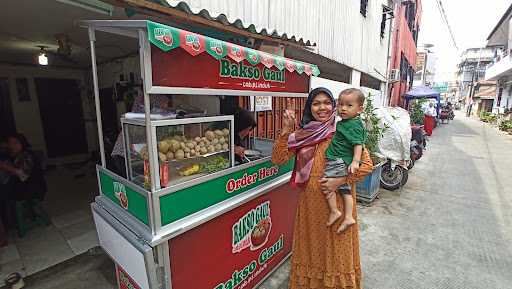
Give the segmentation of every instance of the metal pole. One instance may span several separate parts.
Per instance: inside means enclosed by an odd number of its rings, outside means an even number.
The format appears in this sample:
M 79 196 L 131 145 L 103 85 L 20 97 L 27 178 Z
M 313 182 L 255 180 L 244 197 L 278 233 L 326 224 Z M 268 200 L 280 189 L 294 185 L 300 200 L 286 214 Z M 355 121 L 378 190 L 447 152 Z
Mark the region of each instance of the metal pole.
M 96 60 L 95 45 L 95 32 L 93 28 L 89 26 L 88 31 L 90 41 L 90 45 L 92 64 L 92 70 L 94 91 L 95 103 L 96 115 L 98 134 L 99 147 L 100 149 L 101 164 L 103 168 L 106 168 L 105 153 L 103 136 L 102 123 L 100 103 L 99 94 L 99 88 L 98 81 Z
M 428 53 L 429 53 L 428 49 L 426 49 L 425 54 L 425 58 L 423 67 L 422 76 L 422 85 L 425 86 L 426 84 L 426 75 L 427 69 Z
M 160 188 L 160 184 L 157 184 L 157 175 L 159 172 L 155 167 L 158 162 L 158 156 L 154 154 L 154 149 L 156 145 L 153 143 L 151 121 L 150 117 L 151 111 L 150 95 L 147 92 L 145 82 L 147 81 L 145 73 L 144 74 L 145 62 L 144 56 L 146 41 L 145 35 L 143 30 L 139 30 L 139 48 L 141 75 L 144 85 L 143 84 L 144 106 L 145 118 L 146 140 L 148 151 L 150 166 L 151 187 L 151 191 L 153 192 Z
M 385 85 L 384 98 L 388 99 L 385 99 L 383 105 L 387 104 L 386 103 L 386 101 L 389 105 L 389 100 L 390 98 L 388 94 L 389 92 L 389 86 L 390 64 L 391 54 L 390 56 L 391 51 L 390 47 L 392 34 L 393 22 L 394 16 L 389 18 L 390 22 L 388 32 L 388 43 L 386 57 L 386 73 L 385 78 L 386 82 Z M 395 5 L 394 3 L 392 6 L 392 11 L 394 14 Z

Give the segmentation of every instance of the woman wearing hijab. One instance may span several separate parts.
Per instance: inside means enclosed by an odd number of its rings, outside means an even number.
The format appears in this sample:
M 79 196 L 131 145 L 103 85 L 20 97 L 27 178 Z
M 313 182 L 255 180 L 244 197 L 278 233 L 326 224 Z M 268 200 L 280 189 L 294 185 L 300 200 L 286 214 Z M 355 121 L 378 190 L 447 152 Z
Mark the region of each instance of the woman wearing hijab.
M 289 289 L 301 289 L 320 288 L 333 289 L 350 288 L 361 289 L 361 268 L 360 264 L 358 226 L 352 226 L 340 234 L 336 232 L 337 226 L 326 227 L 329 214 L 329 210 L 325 197 L 327 192 L 335 191 L 338 186 L 344 183 L 350 184 L 353 198 L 355 203 L 355 184 L 372 170 L 372 163 L 367 150 L 363 150 L 361 168 L 355 173 L 343 178 L 334 178 L 324 179 L 325 154 L 335 130 L 335 101 L 330 91 L 325 88 L 317 88 L 309 93 L 299 130 L 293 131 L 295 121 L 292 112 L 285 111 L 282 130 L 274 145 L 272 161 L 277 164 L 284 164 L 295 155 L 295 166 L 292 174 L 291 183 L 302 188 L 299 198 L 295 221 L 291 265 Z M 341 195 L 337 194 L 337 200 L 338 208 L 343 212 L 343 203 Z M 356 207 L 354 203 L 353 210 L 353 217 L 357 220 Z
M 245 138 L 249 135 L 252 129 L 256 126 L 256 122 L 254 119 L 252 114 L 248 111 L 240 108 L 234 114 L 234 141 L 235 149 L 234 147 L 235 152 L 236 160 L 240 162 L 245 155 L 245 149 L 243 146 L 243 142 Z

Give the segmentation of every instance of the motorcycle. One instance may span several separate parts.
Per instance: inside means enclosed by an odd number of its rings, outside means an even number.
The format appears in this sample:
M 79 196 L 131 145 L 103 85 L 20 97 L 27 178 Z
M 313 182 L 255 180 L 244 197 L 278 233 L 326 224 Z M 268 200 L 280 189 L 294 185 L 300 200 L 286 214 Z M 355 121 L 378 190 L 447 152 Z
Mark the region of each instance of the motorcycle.
M 386 162 L 381 167 L 380 181 L 381 187 L 390 190 L 395 190 L 408 181 L 408 172 L 407 167 L 410 156 L 410 150 L 411 130 L 409 113 L 404 109 L 397 107 L 384 107 L 375 111 L 379 119 L 379 126 L 384 127 L 385 129 L 378 143 L 378 149 L 375 155 Z
M 416 161 L 422 158 L 423 152 L 426 148 L 427 142 L 426 133 L 422 124 L 418 126 L 414 125 L 411 127 L 412 135 L 410 147 L 410 161 L 408 165 L 408 170 L 412 169 Z

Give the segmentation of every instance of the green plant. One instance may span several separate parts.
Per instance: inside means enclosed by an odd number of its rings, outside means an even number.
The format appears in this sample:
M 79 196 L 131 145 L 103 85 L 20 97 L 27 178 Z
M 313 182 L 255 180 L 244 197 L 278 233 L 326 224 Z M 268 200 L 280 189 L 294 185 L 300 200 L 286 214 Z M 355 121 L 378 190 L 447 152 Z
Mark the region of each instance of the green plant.
M 491 123 L 495 122 L 497 119 L 497 115 L 490 113 L 491 112 L 482 111 L 479 116 L 480 120 L 484 122 Z
M 376 109 L 373 104 L 370 93 L 366 99 L 363 111 L 361 115 L 363 121 L 367 132 L 367 139 L 365 145 L 369 152 L 373 162 L 376 164 L 380 161 L 375 154 L 376 153 L 379 141 L 385 131 L 388 127 L 387 126 L 381 127 L 379 124 L 379 119 L 375 111 Z
M 512 120 L 504 120 L 504 122 L 503 120 L 499 126 L 499 129 L 503 131 L 508 131 L 512 130 Z
M 411 106 L 410 115 L 411 121 L 413 124 L 422 125 L 424 122 L 424 117 L 423 104 L 427 101 L 423 99 L 419 99 L 421 100 L 414 101 Z

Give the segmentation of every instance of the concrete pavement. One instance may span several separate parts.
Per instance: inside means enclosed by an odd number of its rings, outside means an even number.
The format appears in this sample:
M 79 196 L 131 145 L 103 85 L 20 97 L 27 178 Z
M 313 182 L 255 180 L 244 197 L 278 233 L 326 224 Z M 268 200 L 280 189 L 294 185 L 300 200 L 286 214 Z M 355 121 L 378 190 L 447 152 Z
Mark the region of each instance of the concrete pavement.
M 410 172 L 409 181 L 401 191 L 382 191 L 380 198 L 369 207 L 359 206 L 363 274 L 364 289 L 484 289 L 512 289 L 512 137 L 498 132 L 495 128 L 476 120 L 466 118 L 459 113 L 455 120 L 434 130 L 425 155 Z M 288 266 L 284 266 L 270 279 L 262 285 L 260 289 L 287 288 Z M 276 288 L 276 280 L 280 281 Z
M 359 206 L 361 234 L 361 250 L 365 289 L 431 289 L 435 288 L 460 289 L 512 289 L 512 153 L 512 137 L 500 134 L 497 130 L 476 120 L 465 118 L 460 113 L 452 123 L 442 125 L 434 131 L 425 154 L 410 173 L 408 184 L 400 191 L 391 192 L 383 191 L 379 199 L 370 206 Z M 105 271 L 113 275 L 112 266 L 97 258 L 84 258 L 81 263 L 73 263 L 68 266 L 53 268 L 53 273 L 38 274 L 27 281 L 27 288 L 86 288 L 87 283 L 84 279 L 106 280 L 94 288 L 113 288 L 115 281 L 105 275 Z M 259 289 L 286 289 L 288 284 L 289 265 L 285 264 L 270 278 L 261 285 Z

